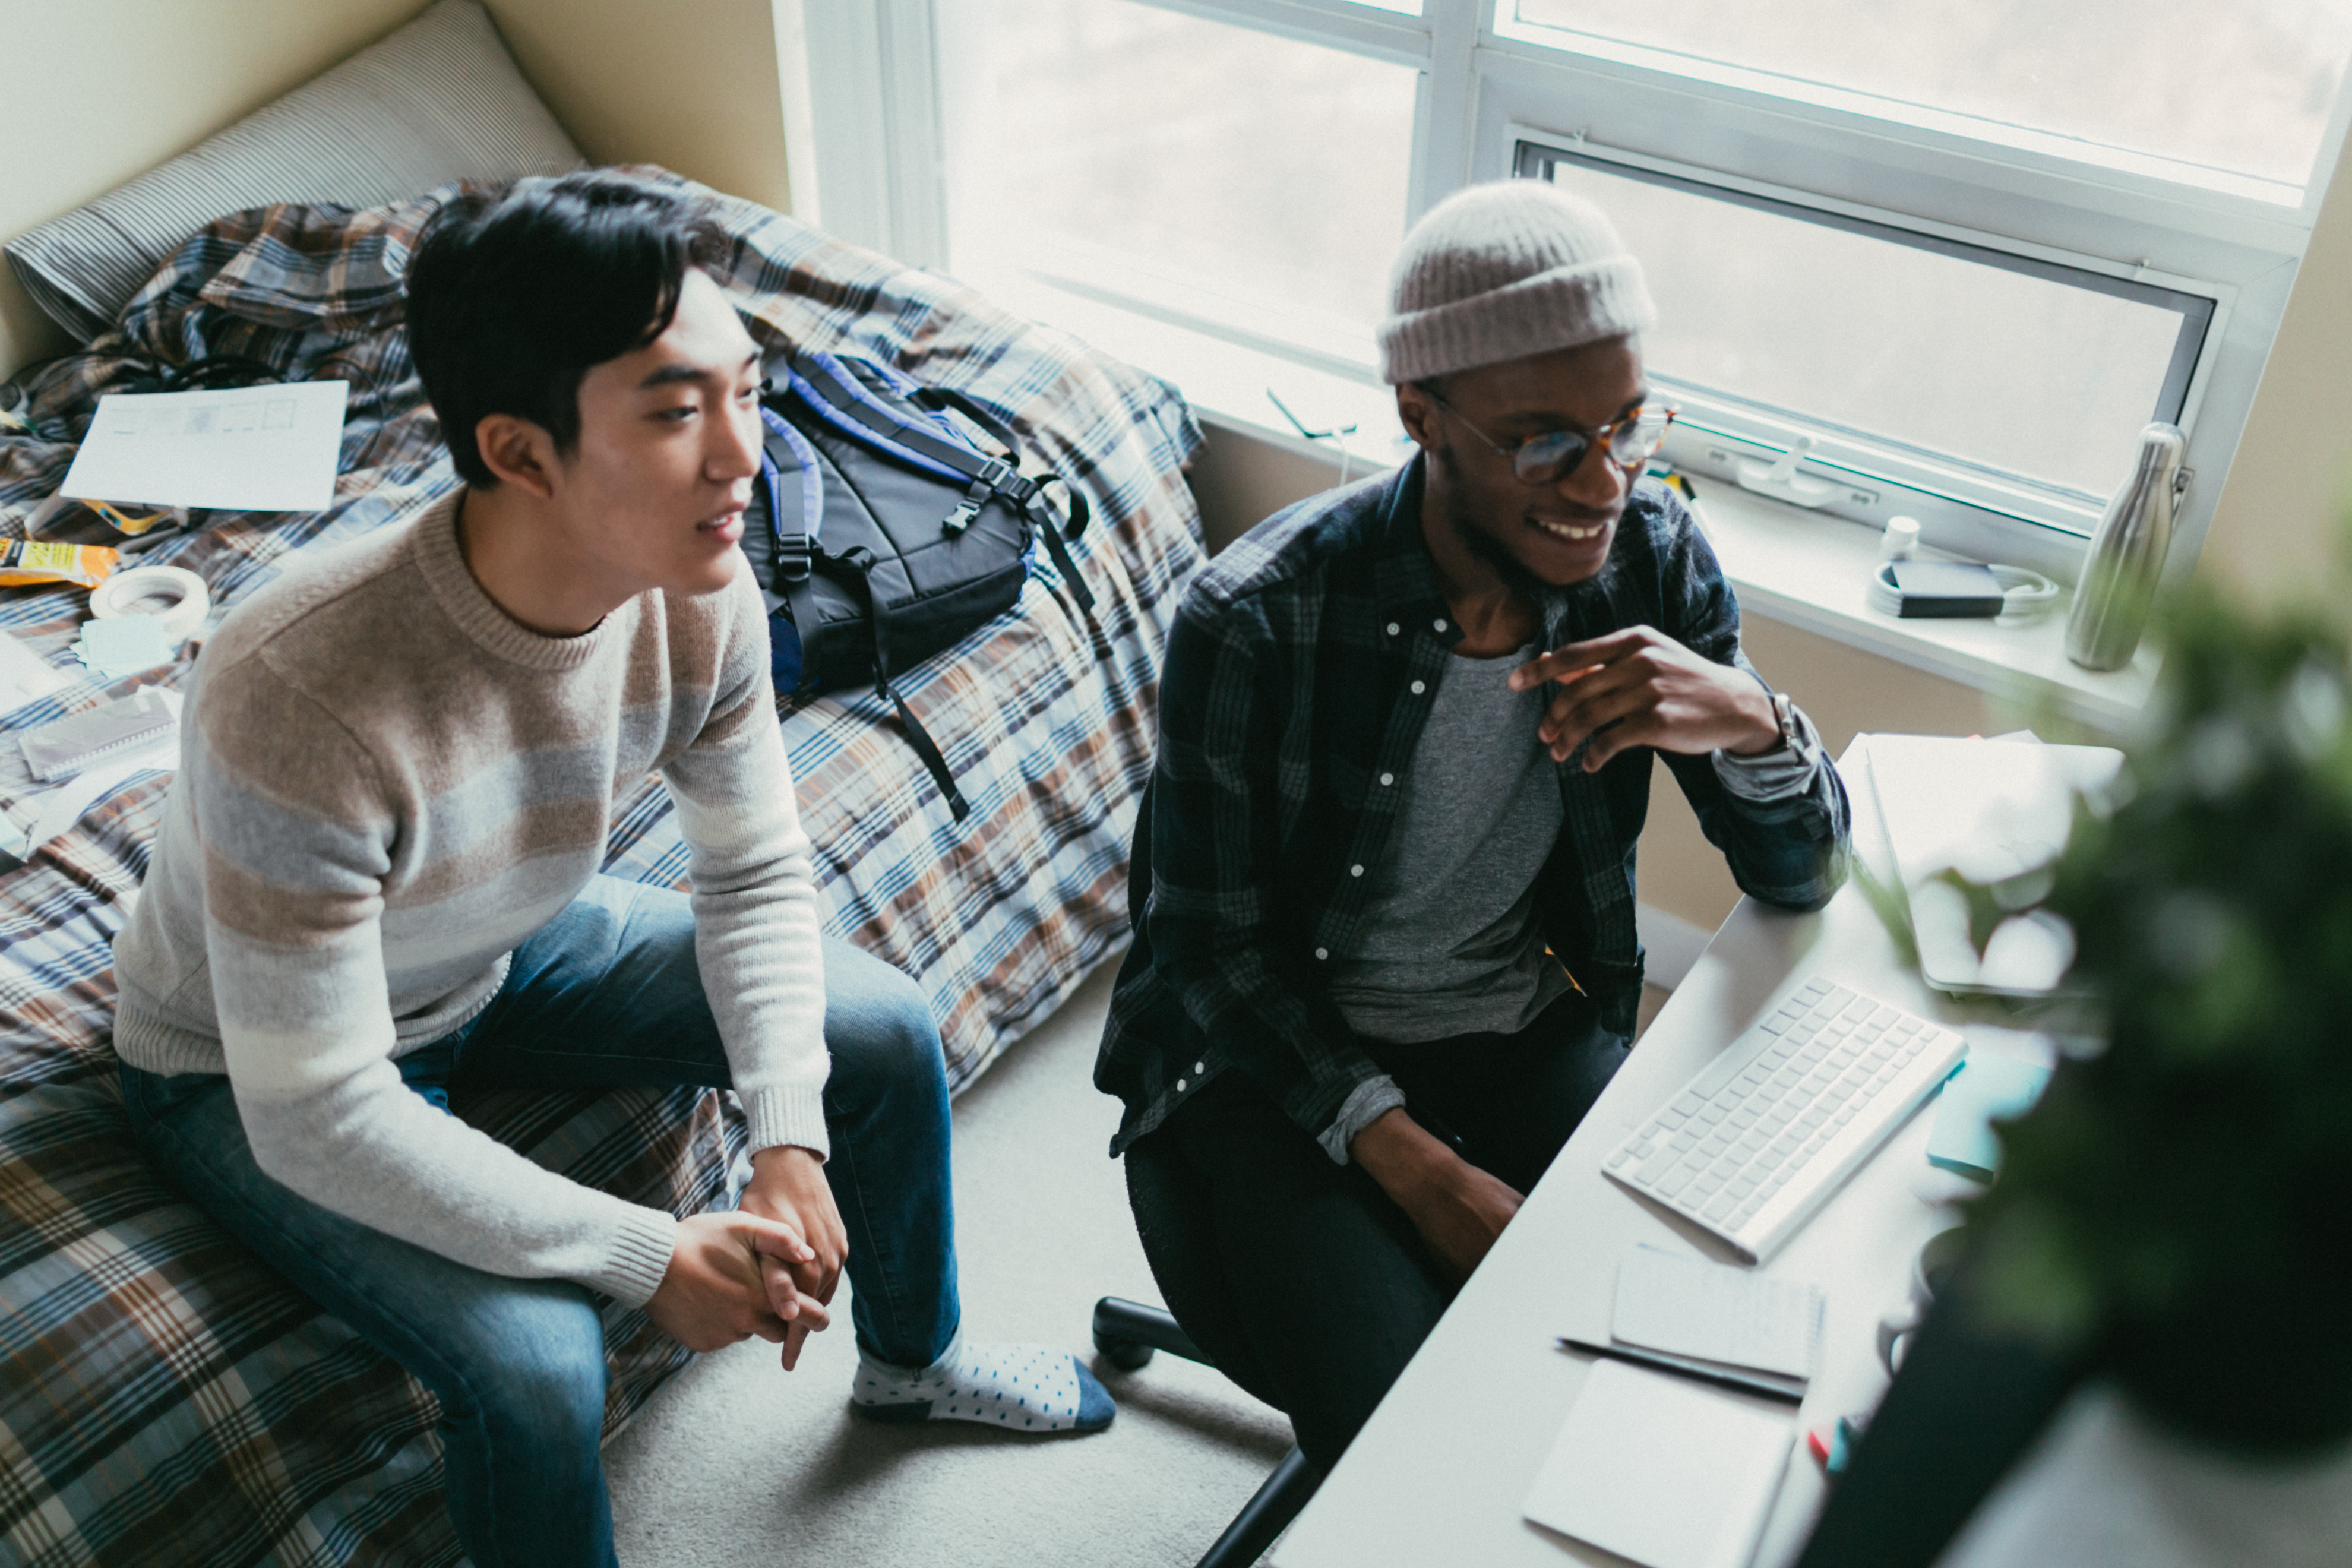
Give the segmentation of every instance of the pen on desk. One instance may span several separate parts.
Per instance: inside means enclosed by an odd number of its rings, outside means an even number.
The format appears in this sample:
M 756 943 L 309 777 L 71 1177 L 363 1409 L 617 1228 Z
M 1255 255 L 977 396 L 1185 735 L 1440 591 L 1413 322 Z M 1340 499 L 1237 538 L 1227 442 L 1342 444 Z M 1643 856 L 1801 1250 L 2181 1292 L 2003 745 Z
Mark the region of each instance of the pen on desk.
M 1728 1371 L 1702 1370 L 1668 1358 L 1654 1356 L 1629 1347 L 1599 1344 L 1562 1335 L 1557 1341 L 1561 1347 L 1677 1375 L 1795 1405 L 1802 1405 L 1802 1394 L 1760 1379 Z

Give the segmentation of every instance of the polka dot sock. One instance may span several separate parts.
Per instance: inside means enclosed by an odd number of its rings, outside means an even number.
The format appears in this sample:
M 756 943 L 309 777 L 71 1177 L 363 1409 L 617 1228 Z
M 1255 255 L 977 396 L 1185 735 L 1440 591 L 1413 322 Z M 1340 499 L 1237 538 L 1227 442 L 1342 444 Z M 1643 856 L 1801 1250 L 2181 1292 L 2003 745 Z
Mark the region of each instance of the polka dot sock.
M 857 1415 L 893 1424 L 960 1419 L 1025 1432 L 1097 1432 L 1111 1424 L 1117 1406 L 1100 1383 L 1067 1351 L 1038 1345 L 967 1342 L 960 1335 L 937 1363 L 915 1373 L 862 1356 L 854 1384 L 853 1404 Z

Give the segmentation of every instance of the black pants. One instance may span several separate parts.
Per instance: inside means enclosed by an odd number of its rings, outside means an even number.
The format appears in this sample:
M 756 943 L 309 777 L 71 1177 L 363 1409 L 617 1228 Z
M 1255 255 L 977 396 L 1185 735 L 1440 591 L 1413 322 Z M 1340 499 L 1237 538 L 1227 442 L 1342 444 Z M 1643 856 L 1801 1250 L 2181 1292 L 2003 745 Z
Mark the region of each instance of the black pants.
M 1228 1071 L 1144 1141 L 1173 1152 L 1206 1198 L 1211 1250 L 1224 1277 L 1214 1284 L 1233 1310 L 1212 1321 L 1184 1325 L 1221 1366 L 1255 1365 L 1261 1394 L 1288 1413 L 1305 1455 L 1328 1473 L 1459 1289 L 1400 1208 L 1359 1165 L 1339 1165 L 1243 1073 Z M 1408 1113 L 1476 1164 L 1524 1194 L 1538 1180 L 1624 1058 L 1627 1043 L 1601 1027 L 1591 1004 L 1571 993 L 1517 1035 L 1471 1034 L 1409 1047 L 1360 1041 L 1405 1093 Z M 1246 1344 L 1213 1343 L 1221 1333 L 1240 1333 Z M 1171 1304 L 1197 1290 L 1169 1288 Z

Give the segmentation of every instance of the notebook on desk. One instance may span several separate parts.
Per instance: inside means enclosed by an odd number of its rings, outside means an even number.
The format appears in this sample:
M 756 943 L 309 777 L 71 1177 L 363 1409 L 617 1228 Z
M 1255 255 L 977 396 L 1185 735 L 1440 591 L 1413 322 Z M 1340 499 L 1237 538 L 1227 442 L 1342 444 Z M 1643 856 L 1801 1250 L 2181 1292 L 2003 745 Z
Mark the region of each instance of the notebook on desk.
M 1560 1433 L 1528 1491 L 1522 1512 L 1532 1522 L 1654 1568 L 1742 1568 L 1749 1561 L 1780 1487 L 1797 1429 L 1789 1411 L 1673 1376 L 1605 1361 L 1593 1364 Z
M 2031 997 L 2053 991 L 2072 956 L 2071 941 L 2056 922 L 2029 915 L 1998 926 L 1980 955 L 1971 937 L 1967 897 L 1942 878 L 1949 870 L 1978 883 L 1997 882 L 2051 864 L 2067 842 L 2076 795 L 2110 785 L 2124 759 L 2111 748 L 2044 744 L 2033 742 L 1870 733 L 1860 741 L 1883 837 L 1860 847 L 1876 863 L 1873 872 L 1899 890 L 1907 910 L 1924 979 L 1946 993 Z

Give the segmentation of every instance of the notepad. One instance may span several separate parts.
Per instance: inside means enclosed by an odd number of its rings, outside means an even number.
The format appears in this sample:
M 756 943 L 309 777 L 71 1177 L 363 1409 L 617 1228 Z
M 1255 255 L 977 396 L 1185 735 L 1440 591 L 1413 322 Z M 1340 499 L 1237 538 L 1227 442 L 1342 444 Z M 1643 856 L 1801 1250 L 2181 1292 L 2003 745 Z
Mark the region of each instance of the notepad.
M 1784 1279 L 1638 1244 L 1625 1251 L 1619 1267 L 1611 1331 L 1614 1341 L 1690 1362 L 1701 1370 L 1721 1367 L 1759 1373 L 1801 1394 L 1818 1362 L 1824 1311 L 1822 1294 L 1810 1283 Z
M 2049 1068 L 2008 1056 L 1973 1050 L 1958 1070 L 1943 1087 L 1926 1152 L 1930 1163 L 1978 1181 L 1991 1182 L 1997 1168 L 2000 1147 L 1991 1122 L 2018 1117 L 2035 1104 L 2051 1077 Z
M 84 625 L 74 650 L 86 667 L 103 679 L 112 680 L 156 668 L 172 660 L 173 646 L 160 617 L 143 614 L 90 620 Z
M 1575 1405 L 1527 1494 L 1522 1514 L 1533 1522 L 1653 1568 L 1744 1568 L 1769 1516 L 1798 1428 L 1790 1415 L 1771 1413 L 1751 1399 L 1662 1373 L 1602 1360 L 1592 1364 Z

